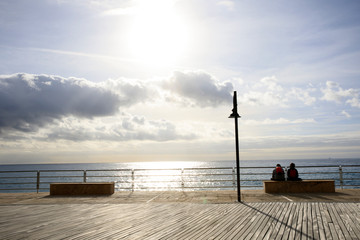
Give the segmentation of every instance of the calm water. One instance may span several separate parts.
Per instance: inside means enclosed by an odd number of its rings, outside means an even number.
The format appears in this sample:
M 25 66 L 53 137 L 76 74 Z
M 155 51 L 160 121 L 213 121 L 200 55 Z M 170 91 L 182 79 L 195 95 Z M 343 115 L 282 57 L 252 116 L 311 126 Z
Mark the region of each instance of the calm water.
M 234 169 L 236 165 L 235 161 L 214 161 L 210 162 L 145 162 L 123 163 L 57 164 L 30 164 L 8 165 L 0 165 L 0 192 L 9 192 L 34 191 L 36 188 L 36 172 L 29 172 L 5 173 L 5 171 L 40 171 L 40 191 L 48 191 L 49 183 L 54 182 L 80 182 L 84 180 L 84 170 L 86 170 L 86 178 L 87 182 L 115 181 L 118 190 L 141 190 L 145 189 L 150 190 L 177 189 L 204 190 L 233 189 L 235 186 Z M 278 162 L 284 167 L 288 167 L 291 162 L 295 163 L 301 178 L 306 179 L 335 179 L 338 188 L 342 184 L 350 186 L 344 188 L 360 188 L 360 159 L 316 159 L 312 160 L 278 160 L 240 161 L 241 171 L 241 186 L 245 189 L 262 188 L 262 181 L 270 179 L 272 170 Z M 339 166 L 343 166 L 343 181 L 340 182 Z M 26 190 L 15 190 L 22 188 Z

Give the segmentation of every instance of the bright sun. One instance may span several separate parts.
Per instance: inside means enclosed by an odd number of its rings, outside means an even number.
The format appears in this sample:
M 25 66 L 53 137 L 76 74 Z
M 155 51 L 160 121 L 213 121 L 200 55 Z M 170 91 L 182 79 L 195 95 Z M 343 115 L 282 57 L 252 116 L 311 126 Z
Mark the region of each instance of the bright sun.
M 138 9 L 137 13 L 134 17 L 134 21 L 129 36 L 129 46 L 134 58 L 138 61 L 153 65 L 166 65 L 174 63 L 185 54 L 186 47 L 188 39 L 186 25 L 175 10 L 173 1 L 169 0 L 160 0 L 156 1 L 142 1 Z

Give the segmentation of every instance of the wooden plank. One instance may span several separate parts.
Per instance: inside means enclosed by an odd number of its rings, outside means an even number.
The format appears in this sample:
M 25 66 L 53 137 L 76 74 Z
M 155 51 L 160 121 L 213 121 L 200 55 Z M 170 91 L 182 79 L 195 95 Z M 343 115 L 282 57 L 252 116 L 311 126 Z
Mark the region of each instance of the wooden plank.
M 356 227 L 352 221 L 351 220 L 349 216 L 349 212 L 347 208 L 345 207 L 345 203 L 342 203 L 338 204 L 338 210 L 340 217 L 342 220 L 350 236 L 349 240 L 350 239 L 359 239 L 356 235 L 354 230 L 353 229 L 353 228 L 356 229 Z
M 339 219 L 338 214 L 334 206 L 334 204 L 328 204 L 328 206 L 329 212 L 334 224 L 335 229 L 338 235 L 338 238 L 342 240 L 346 239 L 346 235 L 347 237 L 348 235 L 345 228 L 342 223 L 341 219 Z
M 279 207 L 277 204 L 273 203 L 272 202 L 273 206 L 271 207 L 272 208 L 268 210 L 266 219 L 264 219 L 264 227 L 259 234 L 258 239 L 260 238 L 265 239 L 267 238 L 267 235 L 270 235 L 271 228 L 276 224 L 273 223 L 277 221 L 276 216 L 279 212 Z
M 282 213 L 284 209 L 284 203 L 278 203 L 278 207 L 277 205 L 278 210 L 272 218 L 270 222 L 271 223 L 269 227 L 269 229 L 267 233 L 264 237 L 264 239 L 273 239 L 273 235 L 274 237 L 277 233 L 279 219 L 281 218 Z
M 307 223 L 309 220 L 308 213 L 307 208 L 308 210 L 308 203 L 302 203 L 303 207 L 303 211 L 302 226 L 301 239 L 304 240 L 302 239 L 307 239 L 308 237 L 308 227 Z
M 332 229 L 330 228 L 330 224 L 332 224 L 332 220 L 328 211 L 327 207 L 327 203 L 319 203 L 320 205 L 322 219 L 326 235 L 326 239 L 333 239 L 332 234 Z
M 296 230 L 297 224 L 297 220 L 298 218 L 300 205 L 294 203 L 293 205 L 293 209 L 294 209 L 293 213 L 291 217 L 291 221 L 289 218 L 289 232 L 288 239 L 295 239 Z
M 222 211 L 219 211 L 219 209 L 211 209 L 207 214 L 205 218 L 198 222 L 196 228 L 192 226 L 191 225 L 191 230 L 188 231 L 182 235 L 183 238 L 188 239 L 197 239 L 200 237 L 211 237 L 207 234 L 209 234 L 209 230 L 214 228 L 219 222 L 221 217 L 223 216 Z
M 331 238 L 328 239 L 339 240 L 339 238 L 335 228 L 335 224 L 331 222 L 332 223 L 328 223 L 331 235 Z
M 302 233 L 303 213 L 304 215 L 304 204 L 302 203 L 298 203 L 299 205 L 299 213 L 297 221 L 296 231 L 295 234 L 295 238 L 293 239 L 299 240 L 297 239 L 301 239 Z
M 307 203 L 306 206 L 307 204 L 307 236 L 312 236 L 313 236 L 314 232 L 313 234 L 313 226 L 314 222 L 313 221 L 312 211 L 312 207 L 311 203 Z M 308 238 L 310 237 L 306 237 Z
M 241 204 L 241 206 L 239 206 L 235 205 L 235 207 L 230 209 L 232 210 L 225 215 L 221 220 L 212 229 L 208 229 L 207 232 L 210 237 L 209 239 L 212 239 L 221 238 L 221 236 L 226 234 L 230 230 L 234 228 L 234 224 L 241 214 L 241 213 L 246 207 L 246 205 Z
M 252 232 L 257 230 L 253 229 L 253 225 L 256 223 L 257 219 L 261 216 L 261 212 L 257 209 L 262 205 L 260 205 L 256 207 L 252 207 L 252 210 L 251 215 L 249 219 L 244 225 L 240 231 L 235 235 L 235 238 L 244 238 Z
M 248 204 L 244 203 L 243 206 L 245 210 L 243 215 L 238 218 L 236 218 L 237 222 L 235 226 L 227 233 L 219 238 L 222 239 L 235 239 L 239 232 L 244 230 L 245 227 L 249 220 L 251 219 L 254 212 L 254 207 L 255 209 L 262 204 L 258 203 L 252 204 Z
M 291 210 L 290 205 L 292 203 L 286 203 L 284 207 L 285 207 L 284 211 L 282 215 L 283 215 L 283 217 L 280 223 L 281 223 L 280 226 L 279 230 L 276 236 L 276 239 L 281 239 L 283 238 L 285 234 L 285 230 L 288 226 L 288 222 L 290 214 L 291 214 Z
M 294 203 L 289 203 L 288 210 L 289 208 L 289 213 L 286 227 L 284 231 L 284 233 L 281 239 L 289 239 L 290 232 L 294 229 L 292 225 L 293 225 L 293 219 L 297 217 L 296 208 L 296 204 Z
M 239 236 L 243 236 L 245 231 L 248 229 L 252 221 L 254 221 L 254 216 L 256 213 L 256 209 L 261 205 L 260 203 L 250 204 L 244 203 L 243 206 L 248 210 L 246 213 L 246 215 L 242 216 L 242 218 L 236 226 L 230 233 L 231 234 L 227 234 L 226 238 L 239 238 Z
M 319 230 L 319 224 L 317 220 L 316 205 L 315 203 L 310 203 L 311 207 L 311 218 L 313 222 L 312 227 L 313 233 L 312 235 L 314 239 L 320 239 Z
M 344 208 L 346 208 L 346 216 L 348 220 L 352 230 L 356 236 L 355 240 L 356 239 L 360 239 L 360 209 L 354 204 L 344 203 Z M 355 216 L 359 216 L 358 218 Z
M 264 207 L 261 209 L 262 213 L 262 217 L 254 227 L 255 230 L 253 236 L 252 234 L 251 239 L 260 239 L 262 240 L 267 231 L 267 227 L 266 227 L 268 224 L 272 214 L 277 211 L 276 204 L 274 203 L 270 203 L 266 205 L 265 204 L 261 207 Z
M 324 224 L 322 220 L 320 208 L 318 203 L 314 203 L 315 207 L 314 207 L 316 210 L 316 217 L 318 228 L 319 238 L 317 239 L 326 240 L 326 236 L 325 231 Z

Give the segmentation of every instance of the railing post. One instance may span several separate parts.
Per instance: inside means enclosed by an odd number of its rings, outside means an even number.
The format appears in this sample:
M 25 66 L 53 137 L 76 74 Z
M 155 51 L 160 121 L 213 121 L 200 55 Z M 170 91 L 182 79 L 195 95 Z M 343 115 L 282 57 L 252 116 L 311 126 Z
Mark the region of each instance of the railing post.
M 132 169 L 132 175 L 131 173 L 132 181 L 132 192 L 134 192 L 135 180 L 134 169 Z
M 341 189 L 343 189 L 343 174 L 342 167 L 340 164 L 339 169 L 339 177 Z
M 181 172 L 181 183 L 182 191 L 184 191 L 184 178 L 183 173 L 184 175 L 184 170 L 182 167 Z
M 87 179 L 87 174 L 86 170 L 83 170 L 83 182 L 86 183 Z
M 235 179 L 236 181 L 235 176 L 235 167 L 233 167 L 232 170 L 233 183 L 233 187 L 234 191 L 236 188 L 236 184 Z
M 37 193 L 39 193 L 40 183 L 40 171 L 37 171 L 37 184 L 36 185 Z

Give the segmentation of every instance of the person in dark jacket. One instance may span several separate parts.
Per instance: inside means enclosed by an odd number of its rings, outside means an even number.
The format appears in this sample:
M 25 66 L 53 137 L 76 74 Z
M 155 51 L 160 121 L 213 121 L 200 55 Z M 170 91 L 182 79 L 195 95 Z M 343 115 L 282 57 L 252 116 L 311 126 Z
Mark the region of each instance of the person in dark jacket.
M 283 181 L 285 180 L 285 176 L 284 171 L 280 164 L 277 164 L 275 169 L 273 171 L 271 180 L 279 181 Z
M 295 164 L 293 163 L 291 163 L 289 168 L 287 172 L 287 180 L 290 181 L 300 181 L 303 179 L 299 178 L 297 169 L 295 168 Z

